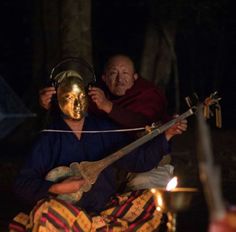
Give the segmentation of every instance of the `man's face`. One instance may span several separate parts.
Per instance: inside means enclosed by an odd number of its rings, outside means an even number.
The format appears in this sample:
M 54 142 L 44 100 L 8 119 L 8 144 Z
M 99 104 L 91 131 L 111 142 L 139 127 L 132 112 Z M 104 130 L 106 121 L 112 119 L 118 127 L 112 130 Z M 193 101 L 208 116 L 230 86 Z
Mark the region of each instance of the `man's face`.
M 67 77 L 65 81 L 62 82 L 58 88 L 57 93 L 57 97 L 59 106 L 62 112 L 70 118 L 73 119 L 77 120 L 81 120 L 84 116 L 87 109 L 88 103 L 84 88 L 81 84 L 81 83 L 75 80 L 68 80 L 71 78 Z
M 121 96 L 125 95 L 126 91 L 131 88 L 134 84 L 135 80 L 137 79 L 137 75 L 134 70 L 134 67 L 132 62 L 129 58 L 122 56 L 116 56 L 118 57 L 113 57 L 109 62 L 105 70 L 105 72 L 103 76 L 102 75 L 103 80 L 106 84 L 111 93 L 117 96 Z

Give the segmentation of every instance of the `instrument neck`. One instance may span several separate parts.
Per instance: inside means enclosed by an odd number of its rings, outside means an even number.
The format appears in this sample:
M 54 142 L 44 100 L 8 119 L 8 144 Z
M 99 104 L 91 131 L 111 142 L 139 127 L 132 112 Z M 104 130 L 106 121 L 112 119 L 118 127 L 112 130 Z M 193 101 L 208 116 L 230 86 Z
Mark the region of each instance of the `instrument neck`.
M 118 160 L 124 156 L 138 147 L 142 145 L 150 140 L 154 138 L 165 131 L 171 127 L 177 122 L 182 120 L 194 114 L 194 112 L 192 108 L 190 108 L 190 109 L 176 118 L 159 127 L 152 130 L 152 131 L 138 139 L 122 148 L 121 149 L 99 161 L 100 162 L 104 164 L 105 163 L 104 169 L 108 166 L 114 162 Z

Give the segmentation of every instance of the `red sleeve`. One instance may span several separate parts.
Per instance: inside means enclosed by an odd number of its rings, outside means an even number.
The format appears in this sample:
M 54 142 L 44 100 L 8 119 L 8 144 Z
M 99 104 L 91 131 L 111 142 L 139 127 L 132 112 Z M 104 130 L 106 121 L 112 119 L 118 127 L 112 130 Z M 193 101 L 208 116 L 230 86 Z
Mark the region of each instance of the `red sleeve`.
M 137 113 L 133 111 L 126 109 L 123 107 L 119 106 L 119 105 L 114 103 L 113 106 L 112 110 L 108 115 L 112 120 L 119 124 L 123 127 L 127 128 L 140 127 L 150 124 L 150 120 L 144 115 L 141 113 Z
M 166 113 L 167 103 L 166 99 L 163 93 L 158 89 L 154 87 L 149 85 L 145 85 L 141 86 L 139 85 L 130 91 L 124 96 L 118 100 L 113 101 L 113 107 L 109 117 L 124 127 L 137 127 L 149 125 L 154 122 L 160 121 L 165 122 L 169 120 L 169 118 Z

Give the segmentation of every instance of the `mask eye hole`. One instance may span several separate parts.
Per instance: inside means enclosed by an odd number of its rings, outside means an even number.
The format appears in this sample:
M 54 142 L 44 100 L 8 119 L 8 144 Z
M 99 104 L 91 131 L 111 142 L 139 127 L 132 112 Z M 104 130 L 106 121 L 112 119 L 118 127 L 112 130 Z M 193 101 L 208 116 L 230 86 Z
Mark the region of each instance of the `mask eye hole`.
M 68 101 L 69 101 L 73 100 L 73 96 L 69 95 L 65 95 L 65 100 Z

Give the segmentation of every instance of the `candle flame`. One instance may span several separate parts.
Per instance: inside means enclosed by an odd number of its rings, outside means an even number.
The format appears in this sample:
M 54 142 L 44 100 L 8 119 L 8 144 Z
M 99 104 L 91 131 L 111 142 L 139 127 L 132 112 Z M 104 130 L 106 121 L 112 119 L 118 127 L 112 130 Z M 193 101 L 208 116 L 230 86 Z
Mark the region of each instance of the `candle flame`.
M 178 181 L 177 182 L 177 177 L 173 177 L 168 183 L 166 187 L 166 190 L 169 191 L 174 190 L 172 189 L 176 188 Z
M 156 210 L 160 212 L 162 212 L 162 211 L 164 204 L 162 196 L 159 191 L 158 191 L 154 188 L 152 188 L 151 191 L 154 195 L 155 196 L 154 200 L 155 199 L 156 206 Z
M 156 189 L 154 188 L 152 188 L 151 191 L 153 194 L 156 193 Z

